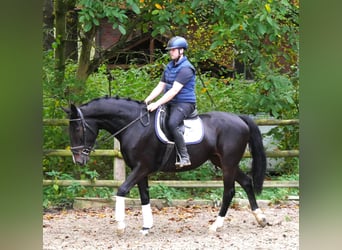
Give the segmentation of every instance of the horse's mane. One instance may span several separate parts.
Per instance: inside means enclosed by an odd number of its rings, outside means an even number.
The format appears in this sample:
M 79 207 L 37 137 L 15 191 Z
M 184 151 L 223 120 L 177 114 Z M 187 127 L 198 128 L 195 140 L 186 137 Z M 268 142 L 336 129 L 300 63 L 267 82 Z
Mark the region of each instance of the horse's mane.
M 144 103 L 142 102 L 144 101 L 132 99 L 129 97 L 125 97 L 127 98 L 120 97 L 117 95 L 113 97 L 106 95 L 107 96 L 99 97 L 95 98 L 86 103 L 85 103 L 80 106 L 86 106 L 92 104 L 96 102 L 100 102 L 106 100 L 104 101 L 109 100 L 122 100 L 126 101 L 133 102 L 140 104 Z

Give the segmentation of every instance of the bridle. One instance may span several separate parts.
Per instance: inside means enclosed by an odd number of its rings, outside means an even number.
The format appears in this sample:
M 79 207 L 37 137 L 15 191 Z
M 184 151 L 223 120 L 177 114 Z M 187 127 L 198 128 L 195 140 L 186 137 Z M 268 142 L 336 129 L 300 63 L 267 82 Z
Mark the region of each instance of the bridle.
M 81 154 L 88 156 L 93 149 L 95 147 L 91 146 L 87 146 L 85 145 L 86 139 L 86 133 L 87 127 L 95 136 L 96 134 L 96 133 L 86 121 L 84 118 L 83 114 L 79 108 L 77 106 L 77 111 L 80 118 L 72 119 L 68 120 L 71 122 L 77 121 L 81 121 L 83 132 L 82 130 L 83 136 L 83 141 L 84 145 L 81 145 L 73 147 L 70 148 L 73 154 L 79 154 L 79 151 L 76 150 L 81 149 L 82 149 Z
M 130 126 L 137 121 L 140 120 L 144 127 L 149 126 L 150 122 L 149 111 L 146 110 L 144 113 L 141 111 L 139 117 L 138 117 L 113 134 L 109 136 L 101 138 L 98 142 L 95 142 L 93 146 L 79 145 L 80 146 L 71 147 L 70 150 L 71 150 L 73 154 L 80 154 L 78 150 L 78 149 L 82 149 L 81 153 L 82 155 L 89 156 L 90 152 L 95 150 L 95 146 L 99 145 L 99 142 L 103 143 L 119 134 Z M 86 139 L 86 133 L 87 128 L 95 135 L 97 134 L 96 133 L 86 121 L 84 118 L 82 111 L 77 107 L 76 108 L 79 115 L 79 118 L 71 119 L 68 121 L 72 122 L 77 121 L 81 121 L 83 131 L 83 142 L 85 145 Z M 146 123 L 144 123 L 142 118 L 146 115 L 147 113 L 147 119 Z

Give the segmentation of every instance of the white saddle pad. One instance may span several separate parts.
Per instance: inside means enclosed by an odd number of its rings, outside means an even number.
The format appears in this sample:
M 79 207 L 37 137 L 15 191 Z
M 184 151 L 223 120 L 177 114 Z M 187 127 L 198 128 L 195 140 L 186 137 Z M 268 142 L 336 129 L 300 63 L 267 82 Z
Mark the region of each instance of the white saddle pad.
M 188 119 L 184 120 L 184 129 L 185 127 L 184 135 L 184 139 L 186 144 L 196 144 L 201 142 L 202 140 L 204 135 L 204 131 L 202 121 L 199 116 L 193 119 Z M 164 143 L 175 143 L 168 139 L 163 131 L 162 131 L 160 123 L 160 109 L 158 109 L 156 114 L 155 123 L 155 127 L 156 133 L 159 139 Z

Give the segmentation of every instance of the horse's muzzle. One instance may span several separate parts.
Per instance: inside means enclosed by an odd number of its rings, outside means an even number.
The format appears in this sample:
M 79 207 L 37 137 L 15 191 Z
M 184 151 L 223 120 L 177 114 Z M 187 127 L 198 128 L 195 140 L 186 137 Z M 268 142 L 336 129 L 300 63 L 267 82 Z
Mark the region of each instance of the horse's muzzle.
M 87 163 L 89 159 L 89 155 L 86 155 L 81 153 L 77 154 L 73 153 L 72 156 L 74 164 L 80 165 L 83 166 Z

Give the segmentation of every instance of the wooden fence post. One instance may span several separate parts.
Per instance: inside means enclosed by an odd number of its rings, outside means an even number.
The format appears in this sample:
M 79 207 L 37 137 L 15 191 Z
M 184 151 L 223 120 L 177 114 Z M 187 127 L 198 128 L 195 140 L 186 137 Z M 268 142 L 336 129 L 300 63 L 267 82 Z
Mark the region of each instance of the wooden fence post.
M 124 160 L 117 157 L 114 157 L 113 164 L 113 177 L 114 181 L 124 181 L 126 177 L 126 173 L 125 164 Z M 114 150 L 119 150 L 120 152 L 120 143 L 115 137 L 114 139 Z M 116 195 L 117 191 L 117 187 L 112 190 L 114 191 L 114 195 Z

